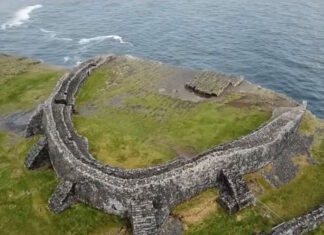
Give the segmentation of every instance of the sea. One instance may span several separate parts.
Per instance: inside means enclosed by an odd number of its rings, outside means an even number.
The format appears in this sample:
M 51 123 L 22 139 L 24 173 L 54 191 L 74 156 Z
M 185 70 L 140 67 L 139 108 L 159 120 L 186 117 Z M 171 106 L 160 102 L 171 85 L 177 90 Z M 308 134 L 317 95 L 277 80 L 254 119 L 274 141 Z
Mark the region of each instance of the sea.
M 0 0 L 0 53 L 17 54 L 37 59 L 46 63 L 69 67 L 73 67 L 88 58 L 98 54 L 126 54 L 193 69 L 216 70 L 231 74 L 243 75 L 246 80 L 287 95 L 299 101 L 306 100 L 311 111 L 319 117 L 324 118 L 324 0 L 318 0 L 161 0 L 13 0 Z

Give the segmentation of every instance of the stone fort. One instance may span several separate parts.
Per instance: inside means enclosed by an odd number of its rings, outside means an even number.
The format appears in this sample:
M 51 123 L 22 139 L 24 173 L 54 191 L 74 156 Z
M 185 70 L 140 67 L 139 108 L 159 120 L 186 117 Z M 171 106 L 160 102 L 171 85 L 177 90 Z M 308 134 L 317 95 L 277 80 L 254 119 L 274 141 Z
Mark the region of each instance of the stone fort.
M 306 109 L 306 105 L 301 105 L 285 109 L 264 125 L 250 134 L 234 141 L 217 146 L 189 159 L 179 158 L 160 165 L 143 169 L 123 169 L 102 164 L 91 155 L 87 139 L 79 135 L 74 128 L 71 117 L 73 114 L 76 95 L 94 69 L 113 58 L 115 56 L 98 56 L 83 63 L 61 78 L 51 96 L 34 111 L 26 130 L 26 138 L 38 134 L 42 135 L 39 141 L 29 152 L 25 163 L 30 170 L 50 164 L 53 168 L 60 182 L 55 191 L 49 200 L 49 208 L 56 213 L 60 213 L 74 203 L 80 202 L 108 213 L 128 218 L 131 222 L 133 234 L 137 235 L 148 234 L 166 234 L 164 227 L 170 215 L 171 209 L 177 205 L 186 201 L 209 188 L 218 187 L 220 194 L 218 201 L 229 213 L 234 213 L 246 207 L 255 203 L 256 199 L 249 190 L 242 176 L 248 173 L 257 171 L 273 161 L 285 147 L 292 143 L 297 135 L 299 126 Z M 296 231 L 306 224 L 315 225 L 308 220 L 286 225 L 274 229 L 271 234 L 284 234 L 276 231 L 286 231 L 295 225 Z M 322 207 L 317 214 L 323 222 L 324 216 Z

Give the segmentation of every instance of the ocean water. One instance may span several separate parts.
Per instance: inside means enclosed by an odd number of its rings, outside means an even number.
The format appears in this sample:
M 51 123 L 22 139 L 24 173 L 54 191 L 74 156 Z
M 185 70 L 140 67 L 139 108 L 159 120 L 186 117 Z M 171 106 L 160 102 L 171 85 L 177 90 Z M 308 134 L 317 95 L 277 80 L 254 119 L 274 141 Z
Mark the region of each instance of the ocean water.
M 23 55 L 38 59 L 48 63 L 71 67 L 94 55 L 110 53 L 127 54 L 190 68 L 219 70 L 228 73 L 241 74 L 249 81 L 288 95 L 299 101 L 308 100 L 309 109 L 318 116 L 324 118 L 324 0 L 248 0 L 244 1 L 236 0 L 106 0 L 87 1 L 76 0 L 0 0 L 0 52 Z

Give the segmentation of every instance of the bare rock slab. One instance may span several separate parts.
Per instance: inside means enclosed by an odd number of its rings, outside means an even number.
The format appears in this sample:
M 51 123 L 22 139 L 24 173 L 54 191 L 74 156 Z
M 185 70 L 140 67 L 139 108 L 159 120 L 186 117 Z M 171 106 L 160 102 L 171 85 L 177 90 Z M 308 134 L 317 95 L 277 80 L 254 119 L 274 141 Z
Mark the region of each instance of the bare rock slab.
M 13 132 L 19 134 L 23 134 L 29 121 L 30 117 L 32 114 L 31 112 L 19 111 L 5 117 L 0 117 L 0 129 L 4 131 L 8 131 Z

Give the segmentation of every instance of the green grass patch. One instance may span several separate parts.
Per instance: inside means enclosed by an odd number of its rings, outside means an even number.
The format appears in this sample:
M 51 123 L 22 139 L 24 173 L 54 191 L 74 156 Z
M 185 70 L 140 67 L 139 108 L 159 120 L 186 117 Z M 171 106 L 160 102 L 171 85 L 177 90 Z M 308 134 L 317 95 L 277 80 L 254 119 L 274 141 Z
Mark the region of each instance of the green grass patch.
M 271 187 L 260 174 L 250 175 L 246 177 L 247 181 L 253 177 L 265 192 L 257 198 L 261 201 L 254 207 L 245 209 L 237 214 L 230 216 L 225 213 L 220 207 L 201 222 L 191 225 L 190 223 L 188 229 L 184 234 L 240 234 L 244 235 L 251 234 L 255 232 L 268 231 L 274 226 L 280 223 L 302 215 L 324 203 L 324 132 L 315 135 L 312 151 L 318 163 L 315 165 L 303 164 L 296 178 L 291 182 L 278 189 Z M 195 203 L 190 205 L 190 207 L 180 206 L 176 209 L 175 213 L 186 215 L 191 208 L 197 207 L 201 204 L 200 200 L 196 199 Z M 315 235 L 323 234 L 323 225 L 320 228 L 310 233 Z M 210 199 L 200 195 L 205 201 Z
M 206 219 L 202 221 L 197 225 L 189 226 L 188 230 L 183 233 L 186 235 L 208 235 L 233 235 L 231 234 L 240 235 L 245 235 L 252 234 L 255 232 L 259 232 L 270 229 L 273 225 L 272 218 L 264 216 L 264 210 L 260 208 L 255 207 L 244 210 L 236 214 L 231 216 L 221 209 L 217 210 L 217 212 L 212 214 Z
M 125 222 L 116 216 L 108 215 L 83 205 L 77 205 L 59 215 L 56 215 L 48 209 L 47 203 L 50 196 L 58 183 L 55 174 L 52 169 L 31 171 L 24 168 L 24 159 L 28 151 L 38 138 L 33 138 L 27 140 L 15 135 L 0 132 L 0 230 L 0 234 L 28 234 L 32 235 L 37 234 L 51 234 L 55 235 L 60 234 L 93 234 L 101 231 L 110 232 L 116 232 L 123 226 L 125 226 Z
M 320 227 L 315 230 L 308 233 L 306 234 L 309 235 L 323 235 L 324 233 L 324 225 L 323 223 Z
M 3 115 L 9 114 L 17 110 L 22 110 L 26 111 L 32 109 L 35 105 L 45 100 L 48 96 L 64 71 L 56 69 L 37 63 L 25 59 L 9 57 L 7 60 L 0 56 L 0 67 L 1 65 L 0 74 L 0 116 Z
M 299 130 L 301 134 L 309 136 L 309 135 L 313 135 L 317 127 L 318 129 L 321 125 L 321 123 L 314 115 L 307 111 L 304 117 Z
M 82 89 L 77 99 L 77 110 L 81 110 L 81 115 L 74 115 L 73 120 L 76 128 L 80 134 L 88 138 L 93 155 L 99 160 L 114 166 L 129 168 L 147 167 L 167 161 L 179 156 L 191 157 L 214 146 L 247 134 L 258 127 L 270 118 L 270 112 L 255 106 L 240 108 L 232 107 L 224 103 L 206 102 L 195 103 L 160 95 L 154 87 L 158 80 L 155 73 L 150 75 L 148 67 L 145 72 L 140 71 L 140 77 L 135 71 L 133 76 L 125 78 L 117 72 L 115 66 L 104 66 L 92 74 Z

